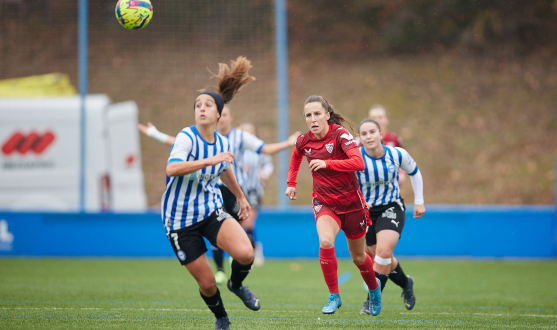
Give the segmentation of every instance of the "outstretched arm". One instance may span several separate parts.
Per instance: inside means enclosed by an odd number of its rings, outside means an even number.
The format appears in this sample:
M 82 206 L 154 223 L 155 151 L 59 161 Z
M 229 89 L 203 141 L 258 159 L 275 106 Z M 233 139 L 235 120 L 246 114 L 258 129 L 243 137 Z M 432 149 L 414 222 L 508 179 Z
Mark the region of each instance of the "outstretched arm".
M 259 152 L 261 153 L 268 154 L 274 154 L 284 149 L 294 146 L 298 137 L 301 133 L 298 131 L 290 136 L 287 140 L 282 142 L 262 145 L 263 146 Z
M 297 174 L 299 170 L 301 162 L 304 156 L 300 154 L 296 148 L 292 152 L 291 160 L 288 173 L 287 188 L 285 194 L 292 200 L 296 200 L 296 184 L 297 184 L 296 180 Z
M 175 137 L 173 137 L 159 131 L 158 130 L 150 121 L 146 126 L 140 123 L 138 125 L 138 129 L 144 134 L 170 146 L 172 146 L 175 141 Z

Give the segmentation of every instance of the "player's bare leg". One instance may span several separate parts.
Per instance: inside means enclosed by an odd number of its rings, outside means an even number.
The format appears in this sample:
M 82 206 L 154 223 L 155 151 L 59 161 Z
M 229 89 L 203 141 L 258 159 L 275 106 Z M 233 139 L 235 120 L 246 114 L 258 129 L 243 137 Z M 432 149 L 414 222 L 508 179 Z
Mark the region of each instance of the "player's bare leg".
M 215 324 L 225 325 L 229 325 L 230 323 L 219 291 L 208 260 L 206 254 L 204 254 L 192 262 L 185 265 L 185 266 L 197 282 L 199 286 L 201 296 L 209 308 L 214 314 L 217 319 Z
M 369 289 L 369 301 L 368 305 L 370 313 L 375 316 L 381 312 L 382 304 L 381 291 L 379 281 L 375 276 L 373 269 L 374 267 L 373 259 L 365 252 L 365 236 L 360 237 L 360 238 L 352 240 L 347 238 L 348 248 L 354 264 L 359 268 L 361 275 Z
M 387 229 L 378 232 L 377 234 L 376 257 L 382 262 L 376 262 L 374 268 L 378 275 L 378 278 L 384 277 L 386 279 L 388 278 L 403 289 L 402 295 L 404 299 L 405 306 L 409 311 L 414 307 L 416 299 L 413 292 L 413 279 L 410 277 L 405 275 L 397 259 L 393 257 L 393 252 L 400 237 L 400 235 L 397 231 Z
M 320 248 L 319 257 L 321 266 L 325 281 L 328 287 L 330 295 L 326 304 L 321 311 L 325 314 L 333 314 L 342 304 L 338 287 L 338 275 L 337 273 L 338 265 L 336 257 L 334 245 L 336 236 L 340 231 L 340 227 L 337 221 L 328 215 L 322 215 L 317 219 L 316 226 L 319 239 Z
M 260 243 L 256 242 L 255 234 L 254 233 L 256 221 L 258 214 L 257 209 L 251 209 L 249 217 L 242 221 L 242 225 L 246 232 L 254 250 L 254 266 L 262 266 L 264 262 L 264 256 L 263 258 L 262 248 Z
M 232 269 L 231 275 L 227 285 L 229 289 L 241 299 L 247 307 L 253 310 L 259 310 L 261 306 L 258 297 L 242 284 L 242 283 L 251 270 L 254 257 L 253 249 L 245 231 L 235 219 L 228 218 L 224 220 L 217 236 L 217 245 L 222 249 L 229 253 L 233 260 L 231 267 Z

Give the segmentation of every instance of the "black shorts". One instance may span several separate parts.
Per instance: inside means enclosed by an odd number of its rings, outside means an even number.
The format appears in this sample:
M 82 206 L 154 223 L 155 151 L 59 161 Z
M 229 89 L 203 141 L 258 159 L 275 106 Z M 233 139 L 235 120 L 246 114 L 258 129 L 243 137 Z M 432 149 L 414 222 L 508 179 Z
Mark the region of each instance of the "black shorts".
M 372 221 L 372 225 L 368 227 L 366 235 L 366 244 L 370 246 L 377 244 L 376 233 L 382 230 L 392 230 L 398 232 L 401 236 L 405 221 L 405 208 L 404 201 L 401 199 L 402 206 L 395 202 L 384 205 L 372 207 L 369 211 L 369 215 Z
M 230 214 L 231 216 L 239 222 L 241 222 L 241 220 L 238 216 L 239 210 L 240 212 L 240 207 L 234 194 L 224 185 L 220 185 L 219 188 L 220 188 L 223 199 L 223 206 L 224 210 Z
M 217 246 L 216 243 L 218 233 L 224 220 L 232 217 L 221 208 L 220 208 L 211 213 L 209 217 L 199 222 L 188 227 L 173 231 L 168 232 L 167 236 L 178 259 L 183 266 L 194 261 L 208 251 L 207 250 L 203 237 L 207 238 L 213 246 Z
M 261 197 L 256 190 L 252 190 L 247 192 L 246 197 L 252 209 L 258 209 L 260 205 L 261 201 Z

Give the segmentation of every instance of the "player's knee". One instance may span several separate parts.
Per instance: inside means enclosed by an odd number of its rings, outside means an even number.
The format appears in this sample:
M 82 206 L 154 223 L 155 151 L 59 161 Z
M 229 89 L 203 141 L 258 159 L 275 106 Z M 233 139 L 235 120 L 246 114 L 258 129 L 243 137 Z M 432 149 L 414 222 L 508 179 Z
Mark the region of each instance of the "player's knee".
M 210 278 L 204 278 L 197 282 L 200 288 L 200 291 L 206 296 L 211 296 L 215 294 L 217 290 L 217 285 L 214 277 Z
M 366 254 L 364 253 L 360 253 L 362 254 L 353 254 L 351 255 L 353 263 L 357 265 L 360 265 L 364 263 L 366 259 Z
M 377 249 L 376 252 L 375 256 L 378 257 L 385 259 L 389 259 L 392 258 L 392 251 L 383 249 Z
M 388 266 L 392 264 L 392 255 L 382 254 L 379 253 L 375 255 L 374 262 L 378 265 L 384 266 Z
M 241 264 L 246 265 L 250 264 L 254 260 L 254 256 L 253 249 L 251 245 L 248 246 L 250 247 L 247 247 L 239 251 L 235 254 L 234 259 L 235 260 Z
M 320 247 L 324 249 L 326 249 L 334 247 L 334 238 L 331 239 L 330 237 L 320 237 L 319 239 Z

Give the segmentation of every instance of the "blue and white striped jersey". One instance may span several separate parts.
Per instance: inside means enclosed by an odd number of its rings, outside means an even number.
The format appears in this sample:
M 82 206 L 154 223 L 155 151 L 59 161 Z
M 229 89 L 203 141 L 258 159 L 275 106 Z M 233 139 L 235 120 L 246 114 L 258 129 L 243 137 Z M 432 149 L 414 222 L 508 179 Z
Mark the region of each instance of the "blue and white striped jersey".
M 234 153 L 235 159 L 234 164 L 231 164 L 231 168 L 240 187 L 245 190 L 244 183 L 245 185 L 246 175 L 243 170 L 242 159 L 242 153 L 246 150 L 250 150 L 259 154 L 265 143 L 254 135 L 238 129 L 232 128 L 226 136 L 230 142 L 230 152 Z M 220 181 L 219 184 L 223 184 Z
M 228 169 L 229 163 L 223 162 L 213 166 L 209 166 L 184 176 L 167 178 L 166 190 L 162 197 L 161 204 L 163 222 L 167 230 L 176 230 L 193 225 L 207 218 L 215 210 L 222 207 L 222 196 L 217 184 L 220 173 Z M 184 128 L 177 136 L 169 156 L 168 163 L 175 162 L 200 160 L 212 157 L 220 153 L 230 151 L 230 144 L 226 138 L 215 131 L 215 143 L 208 143 L 202 138 L 194 126 Z
M 359 181 L 360 189 L 364 197 L 365 201 L 373 206 L 384 205 L 394 202 L 398 203 L 402 206 L 400 199 L 400 187 L 398 181 L 400 168 L 411 176 L 415 175 L 418 171 L 418 167 L 416 163 L 406 150 L 398 147 L 392 147 L 384 145 L 385 153 L 381 158 L 373 158 L 366 153 L 363 146 L 359 148 L 362 154 L 365 165 L 365 170 L 356 172 Z
M 241 157 L 241 161 L 245 177 L 244 189 L 248 192 L 251 191 L 256 191 L 261 198 L 264 194 L 264 184 L 261 179 L 262 177 L 266 179 L 272 174 L 274 168 L 271 156 L 264 154 L 259 154 L 250 150 L 244 150 Z

